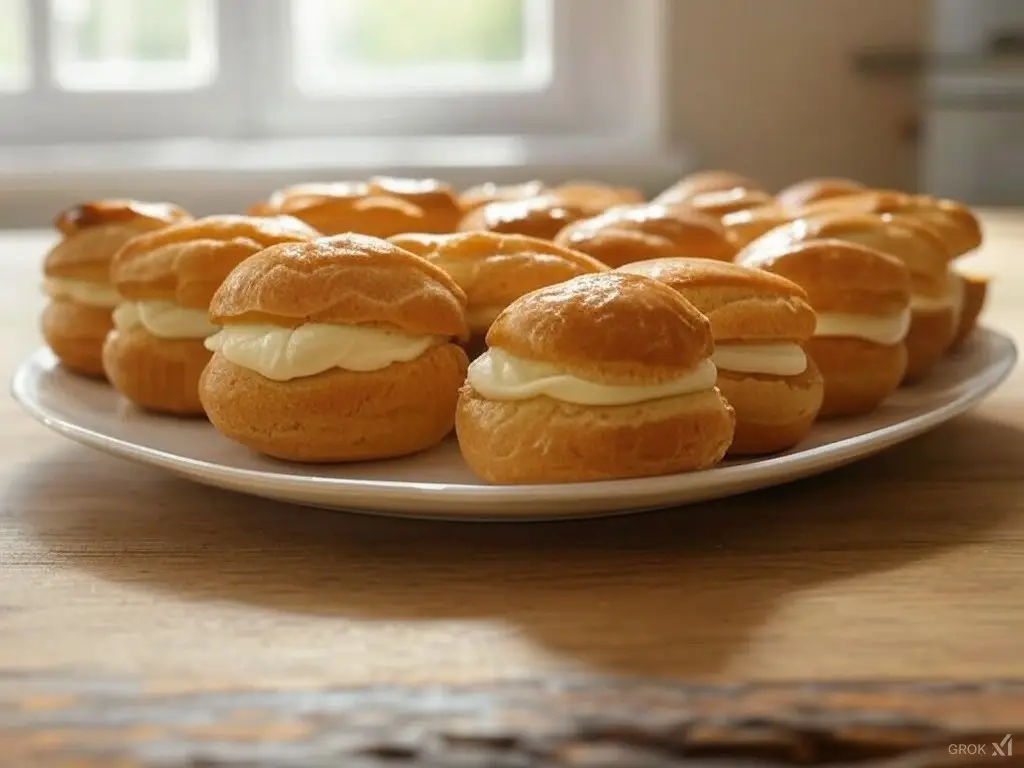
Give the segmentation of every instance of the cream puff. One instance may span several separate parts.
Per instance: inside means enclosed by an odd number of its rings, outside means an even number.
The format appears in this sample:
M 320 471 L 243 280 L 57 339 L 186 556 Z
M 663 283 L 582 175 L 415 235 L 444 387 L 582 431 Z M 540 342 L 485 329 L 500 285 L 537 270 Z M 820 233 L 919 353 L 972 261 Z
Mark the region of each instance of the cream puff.
M 537 484 L 594 481 L 662 475 L 703 469 L 718 465 L 732 441 L 736 415 L 716 387 L 717 372 L 711 359 L 714 344 L 709 321 L 672 289 L 647 277 L 607 272 L 580 277 L 527 294 L 511 304 L 495 321 L 487 335 L 488 351 L 472 363 L 458 402 L 456 426 L 461 452 L 470 468 L 482 479 L 495 484 Z
M 406 231 L 413 231 L 442 234 L 455 232 L 459 222 L 463 216 L 463 211 L 457 194 L 449 184 L 435 179 L 417 179 L 383 176 L 375 176 L 368 181 L 371 196 L 389 196 L 414 205 L 423 212 L 423 220 L 419 229 Z
M 748 178 L 734 172 L 718 170 L 707 170 L 691 173 L 662 192 L 651 202 L 668 205 L 674 205 L 682 203 L 688 203 L 694 198 L 705 193 L 726 192 L 736 189 L 764 191 L 758 183 Z
M 563 229 L 554 240 L 559 245 L 586 253 L 610 267 L 618 267 L 631 262 L 668 257 L 687 257 L 731 261 L 739 250 L 724 226 L 712 217 L 687 208 L 648 204 L 640 206 L 626 206 L 612 209 L 599 216 L 578 221 Z
M 399 457 L 424 450 L 440 442 L 452 429 L 459 389 L 465 378 L 468 358 L 456 342 L 467 337 L 464 293 L 444 271 L 404 249 L 380 239 L 352 234 L 271 247 L 244 261 L 227 278 L 213 297 L 209 315 L 222 329 L 205 343 L 213 355 L 201 376 L 199 396 L 212 424 L 221 434 L 257 452 L 285 460 L 314 463 L 331 463 Z
M 386 177 L 375 177 L 367 181 L 296 184 L 277 191 L 266 201 L 250 207 L 248 213 L 255 216 L 290 215 L 303 221 L 325 235 L 353 232 L 381 237 L 407 232 L 453 233 L 462 214 L 456 195 L 449 185 L 430 179 L 423 180 Z
M 491 202 L 514 202 L 538 197 L 544 194 L 546 190 L 544 183 L 539 181 L 530 181 L 519 184 L 507 184 L 503 185 L 489 182 L 466 189 L 458 197 L 459 208 L 465 214 Z
M 251 217 L 222 215 L 181 223 L 130 240 L 114 257 L 109 275 L 121 299 L 113 314 L 114 328 L 107 336 L 103 348 L 103 366 L 108 379 L 123 396 L 142 408 L 156 412 L 186 416 L 204 413 L 198 396 L 199 376 L 211 356 L 203 341 L 219 330 L 208 315 L 209 302 L 222 281 L 238 263 L 267 247 L 281 243 L 311 240 L 320 234 L 300 221 L 289 217 Z
M 645 202 L 645 196 L 639 189 L 628 187 L 619 187 L 591 181 L 571 181 L 549 190 L 548 194 L 571 207 L 581 209 L 588 215 L 593 216 L 598 215 L 612 208 L 625 205 L 637 205 Z
M 899 386 L 905 375 L 908 359 L 906 341 L 912 323 L 910 271 L 899 259 L 868 247 L 840 240 L 818 239 L 772 249 L 753 247 L 739 254 L 737 264 L 765 270 L 785 278 L 802 287 L 817 315 L 814 335 L 804 346 L 824 378 L 824 396 L 820 417 L 856 416 L 873 411 Z
M 713 362 L 718 370 L 717 387 L 736 412 L 735 436 L 728 453 L 732 455 L 753 455 L 773 453 L 794 447 L 808 435 L 819 411 L 823 396 L 823 379 L 813 361 L 809 359 L 803 347 L 815 331 L 816 318 L 803 289 L 786 279 L 760 269 L 710 260 L 672 258 L 633 263 L 617 270 L 649 277 L 673 288 L 710 320 L 714 341 Z
M 110 280 L 110 264 L 116 252 L 127 242 L 138 235 L 161 229 L 190 217 L 185 211 L 171 204 L 116 199 L 90 202 L 75 206 L 61 213 L 54 223 L 62 238 L 45 256 L 43 292 L 50 298 L 42 316 L 42 333 L 47 344 L 64 366 L 70 370 L 87 376 L 100 378 L 104 376 L 102 354 L 104 340 L 113 326 L 112 314 L 120 299 Z
M 799 217 L 777 205 L 767 205 L 740 210 L 727 214 L 721 218 L 721 222 L 738 248 L 743 248 L 753 241 L 774 229 L 792 221 Z
M 792 211 L 800 211 L 806 206 L 824 201 L 858 193 L 866 189 L 865 185 L 851 179 L 832 177 L 820 177 L 807 179 L 796 183 L 780 191 L 775 197 L 776 202 L 780 207 Z
M 588 212 L 583 208 L 565 203 L 557 197 L 546 194 L 538 197 L 514 201 L 497 201 L 485 204 L 471 211 L 463 217 L 458 228 L 460 232 L 486 231 L 502 234 L 519 234 L 552 241 L 560 231 L 570 224 L 587 216 Z
M 892 256 L 903 262 L 909 271 L 912 291 L 910 328 L 906 340 L 908 359 L 905 382 L 914 383 L 924 378 L 942 358 L 954 340 L 958 324 L 961 291 L 950 270 L 951 255 L 946 245 L 931 228 L 917 221 L 865 213 L 826 212 L 806 216 L 773 231 L 753 242 L 736 259 L 741 263 L 747 251 L 772 253 L 787 249 L 795 244 L 822 239 L 837 239 L 867 246 Z
M 607 271 L 607 266 L 587 255 L 555 244 L 550 241 L 519 235 L 503 235 L 491 232 L 471 232 L 452 235 L 400 235 L 389 239 L 392 243 L 428 260 L 448 273 L 466 295 L 470 339 L 467 350 L 472 359 L 485 350 L 484 339 L 494 319 L 511 303 L 526 293 L 585 274 Z
M 341 182 L 334 184 L 309 184 L 297 185 L 275 193 L 267 202 L 249 208 L 249 214 L 259 216 L 287 215 L 298 219 L 325 235 L 355 232 L 381 237 L 385 237 L 402 232 L 427 230 L 426 216 L 423 210 L 414 204 L 391 195 L 372 193 L 366 184 Z
M 982 276 L 955 272 L 955 278 L 960 282 L 961 302 L 960 320 L 955 337 L 949 350 L 956 350 L 964 344 L 977 326 L 987 299 L 989 284 L 988 278 Z
M 770 205 L 774 202 L 772 196 L 762 191 L 739 187 L 728 190 L 714 191 L 705 192 L 692 197 L 684 204 L 701 212 L 719 219 L 729 214 Z

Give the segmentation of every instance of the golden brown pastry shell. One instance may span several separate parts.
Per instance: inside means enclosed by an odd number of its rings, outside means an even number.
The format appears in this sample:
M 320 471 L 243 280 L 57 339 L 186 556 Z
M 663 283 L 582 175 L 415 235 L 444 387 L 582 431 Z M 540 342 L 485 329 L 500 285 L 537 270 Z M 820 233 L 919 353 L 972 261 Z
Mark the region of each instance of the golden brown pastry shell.
M 468 361 L 463 350 L 452 343 L 433 347 L 412 362 L 395 363 L 379 371 L 357 373 L 337 369 L 314 376 L 283 382 L 272 381 L 215 355 L 201 376 L 200 395 L 212 424 L 225 436 L 258 452 L 281 459 L 300 462 L 327 463 L 393 458 L 419 452 L 439 443 L 452 431 L 459 389 L 465 378 Z
M 111 309 L 92 307 L 62 298 L 54 298 L 47 303 L 42 315 L 42 332 L 45 342 L 65 367 L 77 373 L 96 378 L 104 378 L 102 351 L 106 336 L 113 327 Z
M 189 214 L 176 206 L 166 203 L 149 203 L 131 200 L 102 200 L 77 205 L 62 212 L 55 221 L 55 226 L 63 237 L 47 254 L 44 260 L 43 271 L 47 276 L 86 280 L 103 284 L 109 283 L 110 264 L 115 254 L 130 240 L 140 235 L 162 229 L 173 224 L 191 220 Z
M 519 234 L 552 241 L 560 231 L 570 224 L 587 216 L 588 210 L 564 203 L 559 198 L 546 194 L 542 196 L 516 201 L 497 201 L 483 205 L 465 215 L 457 227 L 460 232 L 487 231 L 503 234 Z
M 568 226 L 557 236 L 556 243 L 586 253 L 610 267 L 616 267 L 635 262 L 667 257 L 685 257 L 731 261 L 737 253 L 737 247 L 726 229 L 715 219 L 692 209 L 659 205 L 645 205 L 623 207 L 610 210 L 600 216 L 582 220 Z
M 472 471 L 487 482 L 498 484 L 536 484 L 581 482 L 655 476 L 705 469 L 719 464 L 732 440 L 735 420 L 734 412 L 716 389 L 697 394 L 662 399 L 634 405 L 603 407 L 578 406 L 543 397 L 518 402 L 501 402 L 484 399 L 467 383 L 461 391 L 455 425 L 462 454 Z
M 125 330 L 115 330 L 107 335 L 103 348 L 103 365 L 107 378 L 118 392 L 141 408 L 155 412 L 181 416 L 203 416 L 203 410 L 198 394 L 199 378 L 211 355 L 200 339 L 175 340 L 161 339 L 151 335 L 142 326 Z
M 721 341 L 770 340 L 802 341 L 814 333 L 817 315 L 808 303 L 805 291 L 798 285 L 783 277 L 767 271 L 735 264 L 698 259 L 662 259 L 626 265 L 617 271 L 642 275 L 659 281 L 674 289 L 710 320 L 716 343 Z
M 812 360 L 808 358 L 808 367 L 801 375 L 787 377 L 779 376 L 744 374 L 718 369 L 718 387 L 726 401 L 733 407 L 736 416 L 735 435 L 728 451 L 729 456 L 745 456 L 771 454 L 793 448 L 807 437 L 818 415 L 824 392 L 823 378 Z
M 466 294 L 468 315 L 472 319 L 475 310 L 500 309 L 529 292 L 583 275 L 607 271 L 607 267 L 585 254 L 562 247 L 550 241 L 519 235 L 505 235 L 489 232 L 471 232 L 444 236 L 418 235 L 396 236 L 391 242 L 421 256 L 447 272 Z
M 209 308 L 214 324 L 245 323 L 270 323 L 290 327 L 308 323 L 365 324 L 391 328 L 413 334 L 464 338 L 468 337 L 464 293 L 444 271 L 423 259 L 385 240 L 352 234 L 320 239 L 312 242 L 282 244 L 261 251 L 235 268 L 216 292 Z
M 837 177 L 817 177 L 803 180 L 781 190 L 775 198 L 778 205 L 785 209 L 797 211 L 814 204 L 859 193 L 865 190 L 865 185 L 852 179 Z
M 111 265 L 110 276 L 113 285 L 121 295 L 130 300 L 156 300 L 169 301 L 188 308 L 206 309 L 214 293 L 235 266 L 263 249 L 280 243 L 309 241 L 320 235 L 299 220 L 284 216 L 267 218 L 225 215 L 206 218 L 175 225 L 132 239 L 117 253 Z
M 824 382 L 824 396 L 819 418 L 849 417 L 867 414 L 875 409 L 898 388 L 906 372 L 907 350 L 905 344 L 883 345 L 855 338 L 819 337 L 808 341 L 804 347 L 821 372 Z
M 957 275 L 956 279 L 963 280 L 963 301 L 957 331 L 950 349 L 959 348 L 973 332 L 977 325 L 986 303 L 989 287 L 989 281 L 987 277 L 972 275 Z
M 607 272 L 581 277 L 532 292 L 514 302 L 493 323 L 487 335 L 487 344 L 524 359 L 550 363 L 575 376 L 599 383 L 636 385 L 661 383 L 685 375 L 712 354 L 713 344 L 710 322 L 670 287 L 645 277 L 613 272 Z
M 952 345 L 958 328 L 953 308 L 930 311 L 913 310 L 910 328 L 905 341 L 908 355 L 907 369 L 903 380 L 903 384 L 915 384 L 926 378 L 945 355 Z
M 809 303 L 818 312 L 888 315 L 903 311 L 910 305 L 911 281 L 909 271 L 899 259 L 872 248 L 840 240 L 821 239 L 791 244 L 784 242 L 775 248 L 762 248 L 756 242 L 737 257 L 738 264 L 765 270 L 781 276 L 800 286 L 806 293 Z

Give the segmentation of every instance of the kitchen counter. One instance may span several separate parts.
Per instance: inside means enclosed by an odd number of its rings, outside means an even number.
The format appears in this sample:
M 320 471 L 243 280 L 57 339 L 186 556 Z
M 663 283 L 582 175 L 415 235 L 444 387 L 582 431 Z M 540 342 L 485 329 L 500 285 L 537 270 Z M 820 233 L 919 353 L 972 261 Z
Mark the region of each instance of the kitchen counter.
M 452 765 L 453 755 L 504 756 L 484 765 L 677 765 L 702 754 L 793 759 L 803 754 L 950 756 L 956 742 L 998 743 L 1016 725 L 1024 752 L 1024 683 L 1024 626 L 1024 371 L 1019 371 L 979 408 L 930 434 L 846 468 L 788 486 L 674 511 L 572 523 L 491 525 L 409 521 L 305 509 L 212 490 L 69 443 L 32 421 L 8 397 L 0 403 L 0 754 L 30 764 L 77 755 L 80 765 L 186 764 L 205 755 L 203 765 Z M 6 377 L 38 345 L 39 267 L 50 233 L 0 233 L 0 369 Z M 972 260 L 997 278 L 984 322 L 1024 340 L 1024 212 L 986 212 L 987 246 Z

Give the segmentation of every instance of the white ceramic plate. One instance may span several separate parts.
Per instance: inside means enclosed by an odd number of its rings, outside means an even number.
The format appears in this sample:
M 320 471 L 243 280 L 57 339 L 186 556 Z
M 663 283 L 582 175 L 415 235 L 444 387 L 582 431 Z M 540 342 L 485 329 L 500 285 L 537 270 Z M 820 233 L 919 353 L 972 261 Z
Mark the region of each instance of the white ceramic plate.
M 11 387 L 14 396 L 34 418 L 68 438 L 130 460 L 157 466 L 202 483 L 279 500 L 322 507 L 424 517 L 471 519 L 526 519 L 580 517 L 668 507 L 733 495 L 817 474 L 864 457 L 922 433 L 966 411 L 998 386 L 1010 373 L 1018 356 L 1012 340 L 1001 334 L 981 328 L 961 351 L 944 362 L 925 384 L 898 391 L 880 410 L 866 417 L 819 423 L 809 438 L 795 450 L 763 459 L 728 463 L 708 471 L 664 477 L 567 485 L 489 486 L 476 479 L 462 461 L 454 439 L 420 455 L 404 459 L 329 467 L 293 465 L 261 457 L 223 438 L 204 420 L 182 420 L 145 414 L 127 404 L 108 386 L 67 373 L 47 350 L 39 350 L 17 370 Z

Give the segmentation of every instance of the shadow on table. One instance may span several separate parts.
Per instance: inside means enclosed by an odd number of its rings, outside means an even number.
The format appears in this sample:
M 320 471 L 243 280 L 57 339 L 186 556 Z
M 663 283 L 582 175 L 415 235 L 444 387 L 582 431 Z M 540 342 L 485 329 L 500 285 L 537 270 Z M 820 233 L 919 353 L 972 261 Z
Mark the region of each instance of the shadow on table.
M 39 543 L 66 564 L 103 578 L 199 600 L 231 600 L 289 613 L 377 619 L 503 619 L 553 651 L 609 671 L 633 674 L 714 675 L 792 593 L 832 581 L 904 566 L 981 538 L 1012 510 L 994 505 L 966 483 L 1015 479 L 1024 463 L 1024 433 L 979 417 L 966 417 L 922 438 L 837 472 L 768 491 L 679 510 L 588 521 L 517 524 L 448 523 L 377 518 L 294 507 L 209 489 L 75 447 L 22 469 L 4 501 Z

